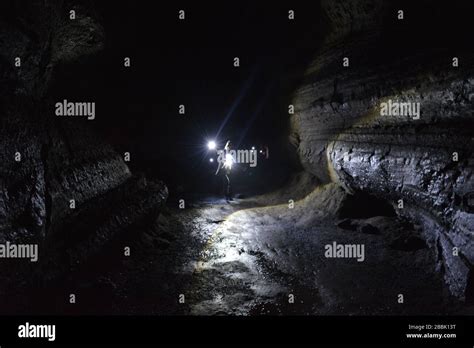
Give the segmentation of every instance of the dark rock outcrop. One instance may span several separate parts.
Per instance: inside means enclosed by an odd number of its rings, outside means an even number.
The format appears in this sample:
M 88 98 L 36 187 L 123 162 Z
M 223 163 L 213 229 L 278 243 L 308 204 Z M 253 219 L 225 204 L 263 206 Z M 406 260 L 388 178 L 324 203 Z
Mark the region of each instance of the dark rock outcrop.
M 87 85 L 87 76 L 82 80 L 73 82 L 63 78 L 64 73 L 94 60 L 104 45 L 104 33 L 99 17 L 90 2 L 57 0 L 50 2 L 5 1 L 0 4 L 0 162 L 0 242 L 21 243 L 36 243 L 40 245 L 39 260 L 43 267 L 35 267 L 35 273 L 41 278 L 47 273 L 65 271 L 92 258 L 110 241 L 134 227 L 152 223 L 167 197 L 167 190 L 163 183 L 148 183 L 133 177 L 122 156 L 101 140 L 89 127 L 85 118 L 60 118 L 55 116 L 55 105 L 64 83 Z M 70 10 L 75 10 L 76 19 L 70 19 Z M 10 276 L 4 271 L 2 277 Z M 76 207 L 71 208 L 71 199 Z M 8 283 L 3 277 L 2 284 Z
M 423 29 L 441 39 L 438 45 L 424 42 L 414 19 L 430 9 L 428 2 L 410 5 L 395 2 L 385 5 L 378 1 L 325 1 L 322 6 L 331 28 L 324 43 L 304 77 L 304 81 L 294 94 L 295 115 L 291 116 L 292 132 L 290 141 L 295 145 L 304 168 L 324 182 L 337 181 L 350 192 L 364 191 L 377 196 L 393 204 L 399 214 L 405 215 L 422 222 L 428 243 L 439 252 L 438 262 L 452 293 L 464 300 L 474 258 L 473 214 L 466 202 L 474 190 L 473 171 L 474 167 L 472 130 L 474 125 L 474 53 L 466 46 L 449 47 L 449 36 L 463 34 L 453 27 L 443 40 L 441 29 L 436 30 L 438 21 L 442 23 L 444 14 L 440 11 L 432 14 L 433 27 Z M 420 103 L 420 118 L 405 116 L 381 116 L 381 104 L 387 101 Z M 398 9 L 405 9 L 406 24 L 397 19 Z M 459 67 L 453 67 L 453 57 L 459 57 Z M 349 58 L 349 67 L 343 67 L 343 57 Z M 461 14 L 468 10 L 454 6 Z M 398 208 L 402 199 L 403 209 Z

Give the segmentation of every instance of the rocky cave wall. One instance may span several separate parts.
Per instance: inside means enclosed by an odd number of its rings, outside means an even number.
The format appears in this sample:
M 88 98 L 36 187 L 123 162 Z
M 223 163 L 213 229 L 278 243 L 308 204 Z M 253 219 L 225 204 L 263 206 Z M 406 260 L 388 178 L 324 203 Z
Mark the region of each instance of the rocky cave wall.
M 135 223 L 155 213 L 168 196 L 166 188 L 162 183 L 154 184 L 133 177 L 122 157 L 95 135 L 84 119 L 55 117 L 54 104 L 59 101 L 57 91 L 62 89 L 61 83 L 78 83 L 62 78 L 63 71 L 73 70 L 80 64 L 93 60 L 104 47 L 105 36 L 100 17 L 94 10 L 91 2 L 58 0 L 42 2 L 16 1 L 2 1 L 0 7 L 0 241 L 15 243 L 40 243 L 39 260 L 47 264 L 53 259 L 58 262 L 56 252 L 62 252 L 60 264 L 65 268 L 84 261 L 96 253 L 119 232 L 129 229 Z M 70 10 L 76 11 L 76 19 L 70 20 Z M 16 58 L 21 58 L 21 66 L 16 66 Z M 72 198 L 75 202 L 75 209 L 70 208 Z
M 417 50 L 416 42 L 405 46 L 393 41 L 398 9 L 405 8 L 405 16 L 423 15 L 421 11 L 411 11 L 401 4 L 383 5 L 381 1 L 323 1 L 322 6 L 330 29 L 322 46 L 306 71 L 303 81 L 292 97 L 296 112 L 291 117 L 291 130 L 290 141 L 295 147 L 304 168 L 315 175 L 323 182 L 336 181 L 350 192 L 365 191 L 383 198 L 392 203 L 399 214 L 409 216 L 423 225 L 427 240 L 437 251 L 439 269 L 443 271 L 451 292 L 460 299 L 472 299 L 472 267 L 474 256 L 472 194 L 474 190 L 473 162 L 474 51 L 470 50 L 450 50 L 441 47 Z M 390 101 L 420 103 L 421 115 L 419 119 L 405 116 L 381 116 L 381 103 Z M 452 56 L 459 57 L 459 67 L 452 67 Z M 349 67 L 343 67 L 343 57 L 349 57 Z M 387 23 L 393 26 L 387 33 Z M 403 209 L 398 207 L 403 199 Z M 454 160 L 455 152 L 459 160 Z

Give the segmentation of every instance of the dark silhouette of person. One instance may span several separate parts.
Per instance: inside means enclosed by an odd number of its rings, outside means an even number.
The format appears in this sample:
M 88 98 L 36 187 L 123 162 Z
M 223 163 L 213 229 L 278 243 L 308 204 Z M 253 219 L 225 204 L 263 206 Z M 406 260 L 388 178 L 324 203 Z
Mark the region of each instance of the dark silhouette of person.
M 231 153 L 230 153 L 232 145 L 229 139 L 222 151 L 218 151 L 219 155 L 218 160 L 218 167 L 215 174 L 216 176 L 222 168 L 223 174 L 223 182 L 225 197 L 227 202 L 231 201 L 233 200 L 232 196 L 231 181 L 231 173 L 234 162 L 234 159 Z

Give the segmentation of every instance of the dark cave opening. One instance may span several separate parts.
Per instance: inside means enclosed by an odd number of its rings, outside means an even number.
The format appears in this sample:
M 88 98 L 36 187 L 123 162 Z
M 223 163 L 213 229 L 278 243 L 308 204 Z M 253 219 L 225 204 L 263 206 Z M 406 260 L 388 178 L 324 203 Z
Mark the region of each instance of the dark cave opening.
M 345 199 L 338 213 L 339 218 L 367 218 L 375 216 L 396 216 L 396 213 L 393 207 L 386 200 L 378 198 L 365 192 L 356 192 Z
M 211 175 L 216 166 L 209 163 L 210 155 L 206 149 L 206 142 L 217 137 L 220 147 L 230 138 L 238 149 L 268 148 L 271 154 L 270 159 L 254 170 L 243 166 L 236 178 L 236 189 L 243 194 L 260 193 L 274 189 L 283 184 L 297 164 L 290 161 L 292 149 L 287 144 L 289 129 L 287 110 L 291 91 L 300 78 L 301 71 L 312 56 L 322 35 L 322 19 L 301 10 L 300 21 L 291 24 L 280 15 L 287 10 L 283 5 L 269 7 L 244 1 L 238 11 L 223 5 L 217 5 L 205 10 L 194 4 L 186 4 L 190 21 L 183 24 L 171 16 L 166 16 L 164 21 L 154 21 L 155 11 L 147 11 L 132 4 L 118 4 L 112 14 L 105 5 L 98 5 L 96 10 L 107 30 L 105 50 L 80 61 L 67 62 L 57 68 L 57 73 L 49 92 L 51 100 L 96 100 L 102 116 L 88 125 L 121 153 L 130 152 L 132 159 L 128 164 L 134 172 L 141 172 L 150 177 L 165 181 L 172 195 L 212 192 L 218 193 L 219 179 Z M 175 12 L 175 6 L 163 3 L 160 14 Z M 196 17 L 200 18 L 198 31 L 190 35 L 188 27 L 193 25 Z M 128 70 L 123 68 L 123 57 L 130 57 L 132 64 Z M 241 59 L 241 67 L 235 68 L 231 63 L 236 55 Z M 178 114 L 179 105 L 185 106 L 185 115 Z M 257 26 L 262 28 L 258 31 L 252 30 Z

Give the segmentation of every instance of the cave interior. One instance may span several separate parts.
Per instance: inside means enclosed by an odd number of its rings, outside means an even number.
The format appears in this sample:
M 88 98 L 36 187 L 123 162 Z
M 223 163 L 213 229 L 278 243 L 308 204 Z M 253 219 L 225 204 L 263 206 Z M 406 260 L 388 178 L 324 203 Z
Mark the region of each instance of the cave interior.
M 145 2 L 103 2 L 68 0 L 38 2 L 3 0 L 0 5 L 0 243 L 39 245 L 38 262 L 0 258 L 0 314 L 311 315 L 472 314 L 474 297 L 474 207 L 473 156 L 474 52 L 472 44 L 472 6 L 469 2 L 391 1 L 320 1 L 271 4 L 242 1 L 232 4 L 185 1 L 154 6 Z M 236 150 L 256 150 L 255 166 L 237 162 L 231 171 L 232 201 L 226 200 L 223 170 L 216 175 L 218 157 L 206 145 L 212 139 L 221 150 L 228 139 Z M 95 102 L 95 117 L 57 117 L 56 104 L 64 102 Z M 80 305 L 71 306 L 71 294 Z

